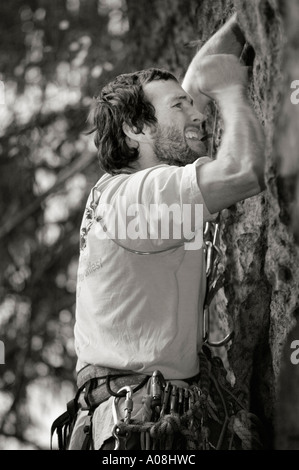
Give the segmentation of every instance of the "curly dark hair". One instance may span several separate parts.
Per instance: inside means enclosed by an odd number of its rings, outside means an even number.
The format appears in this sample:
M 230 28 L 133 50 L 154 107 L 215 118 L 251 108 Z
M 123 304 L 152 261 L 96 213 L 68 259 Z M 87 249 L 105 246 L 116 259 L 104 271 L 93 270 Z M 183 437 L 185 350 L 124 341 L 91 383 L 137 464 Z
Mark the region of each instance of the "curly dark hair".
M 131 73 L 119 75 L 111 82 L 106 85 L 95 99 L 95 103 L 94 108 L 91 113 L 94 127 L 87 134 L 95 133 L 94 141 L 98 151 L 98 156 L 101 168 L 105 171 L 113 175 L 120 173 L 125 169 L 132 169 L 132 163 L 139 159 L 139 148 L 130 148 L 126 142 L 126 137 L 122 125 L 125 123 L 132 127 L 136 128 L 137 133 L 141 133 L 144 125 L 154 124 L 158 121 L 155 116 L 155 108 L 146 98 L 143 88 L 144 85 L 154 80 L 171 80 L 178 81 L 174 75 L 163 69 L 152 68 Z

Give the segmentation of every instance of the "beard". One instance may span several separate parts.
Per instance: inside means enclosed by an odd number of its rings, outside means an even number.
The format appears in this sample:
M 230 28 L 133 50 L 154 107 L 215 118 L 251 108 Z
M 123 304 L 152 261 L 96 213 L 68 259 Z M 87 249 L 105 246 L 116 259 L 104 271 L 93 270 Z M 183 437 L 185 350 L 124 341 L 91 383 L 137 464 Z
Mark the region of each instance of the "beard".
M 171 165 L 182 166 L 192 163 L 200 157 L 207 155 L 207 150 L 206 145 L 202 142 L 198 141 L 195 145 L 197 147 L 195 151 L 189 146 L 183 134 L 173 126 L 171 127 L 162 127 L 158 125 L 156 131 L 156 136 L 154 144 L 154 152 L 158 161 Z

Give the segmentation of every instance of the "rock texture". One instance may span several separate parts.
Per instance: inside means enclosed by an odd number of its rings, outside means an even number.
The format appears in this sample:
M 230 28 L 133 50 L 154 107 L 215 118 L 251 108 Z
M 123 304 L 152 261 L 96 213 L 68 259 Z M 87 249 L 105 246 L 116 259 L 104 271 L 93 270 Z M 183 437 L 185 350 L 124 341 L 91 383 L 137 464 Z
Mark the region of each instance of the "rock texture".
M 298 376 L 299 367 L 290 363 L 291 348 L 288 334 L 299 337 L 298 327 L 294 326 L 293 312 L 298 308 L 299 276 L 299 224 L 298 220 L 299 208 L 299 105 L 292 104 L 290 97 L 293 90 L 291 86 L 292 81 L 299 80 L 299 6 L 297 0 L 254 0 L 250 2 L 243 0 L 226 1 L 190 0 L 160 0 L 144 1 L 128 0 L 128 10 L 131 26 L 131 43 L 135 69 L 137 60 L 140 67 L 160 66 L 168 68 L 181 78 L 195 50 L 193 41 L 198 41 L 199 47 L 220 27 L 233 12 L 237 11 L 239 23 L 246 37 L 251 77 L 248 93 L 257 115 L 265 130 L 266 142 L 266 190 L 260 195 L 240 203 L 221 214 L 221 246 L 223 253 L 222 265 L 225 273 L 225 285 L 217 295 L 215 313 L 222 321 L 224 334 L 227 327 L 234 330 L 235 336 L 227 351 L 227 360 L 237 387 L 243 391 L 249 408 L 260 416 L 265 426 L 265 447 L 283 449 L 291 447 L 287 436 L 291 436 L 292 448 L 299 448 L 298 414 L 296 423 L 291 413 L 298 408 L 299 393 L 288 393 L 288 389 Z M 216 144 L 222 132 L 221 119 L 217 119 Z M 213 108 L 208 121 L 213 124 Z

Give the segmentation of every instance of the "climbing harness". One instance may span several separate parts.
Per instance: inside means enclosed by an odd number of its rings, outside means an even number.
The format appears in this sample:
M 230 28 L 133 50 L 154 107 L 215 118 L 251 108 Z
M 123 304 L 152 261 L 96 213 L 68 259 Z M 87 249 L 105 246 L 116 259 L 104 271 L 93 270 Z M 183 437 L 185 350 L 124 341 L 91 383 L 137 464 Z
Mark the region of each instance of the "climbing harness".
M 53 439 L 54 433 L 57 432 L 58 450 L 68 450 L 73 430 L 78 416 L 78 412 L 83 411 L 87 412 L 85 423 L 83 430 L 84 437 L 81 447 L 82 450 L 93 449 L 92 428 L 92 420 L 95 409 L 113 395 L 116 406 L 120 398 L 125 397 L 129 389 L 131 394 L 128 399 L 148 382 L 150 376 L 143 374 L 139 374 L 132 371 L 126 371 L 96 366 L 89 365 L 78 371 L 77 382 L 78 388 L 74 398 L 67 403 L 67 410 L 54 421 L 51 427 L 51 432 L 50 447 L 52 450 Z M 129 418 L 130 409 L 128 405 L 128 420 Z M 114 411 L 114 417 L 116 421 L 116 416 Z
M 143 398 L 143 419 L 138 420 L 130 418 L 133 407 L 133 393 L 131 387 L 122 387 L 119 392 L 125 389 L 124 418 L 120 418 L 119 398 L 115 397 L 112 406 L 112 411 L 114 422 L 112 433 L 115 439 L 115 445 L 114 450 L 125 450 L 131 437 L 135 436 L 134 442 L 139 442 L 138 449 L 145 450 L 205 450 L 258 449 L 262 447 L 259 436 L 260 424 L 256 416 L 247 412 L 239 398 L 234 392 L 226 377 L 226 372 L 220 357 L 212 357 L 209 348 L 205 347 L 199 355 L 200 363 L 200 372 L 187 387 L 182 387 L 165 380 L 162 374 L 158 371 L 154 372 L 148 382 L 147 393 Z
M 79 410 L 87 412 L 83 429 L 81 449 L 94 450 L 92 427 L 93 413 L 98 406 L 112 396 L 112 414 L 114 423 L 110 433 L 114 439 L 114 450 L 125 450 L 132 447 L 127 444 L 133 441 L 138 443 L 138 450 L 184 450 L 259 449 L 263 446 L 260 441 L 260 422 L 256 416 L 246 411 L 241 399 L 226 378 L 226 371 L 220 358 L 212 356 L 209 347 L 204 345 L 199 355 L 199 374 L 195 377 L 185 380 L 186 386 L 179 386 L 164 379 L 163 375 L 157 370 L 150 376 L 141 376 L 135 373 L 116 374 L 112 369 L 108 376 L 93 377 L 78 388 L 75 398 L 67 404 L 67 411 L 54 421 L 51 430 L 51 449 L 53 433 L 57 432 L 59 450 L 67 450 Z M 131 418 L 134 405 L 134 394 L 146 385 L 146 391 L 142 399 L 142 419 Z M 96 373 L 108 372 L 106 367 L 102 371 L 91 366 L 91 376 Z M 122 382 L 130 382 L 131 385 L 117 386 Z M 120 412 L 120 399 L 125 399 L 121 406 L 122 412 Z M 109 386 L 105 387 L 109 375 Z M 87 365 L 84 378 L 89 369 Z

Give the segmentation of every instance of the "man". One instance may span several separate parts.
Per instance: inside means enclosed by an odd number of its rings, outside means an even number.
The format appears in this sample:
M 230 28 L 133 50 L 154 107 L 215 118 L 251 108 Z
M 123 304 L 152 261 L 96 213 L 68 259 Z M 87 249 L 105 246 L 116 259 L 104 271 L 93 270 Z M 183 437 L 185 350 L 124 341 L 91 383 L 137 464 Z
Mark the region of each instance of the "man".
M 81 227 L 81 249 L 78 276 L 75 340 L 78 359 L 78 386 L 84 389 L 84 403 L 88 409 L 93 395 L 98 397 L 93 416 L 92 434 L 94 449 L 112 449 L 119 440 L 114 424 L 124 416 L 124 401 L 108 395 L 117 393 L 121 385 L 131 386 L 134 391 L 132 419 L 139 422 L 153 419 L 154 405 L 146 415 L 146 397 L 150 397 L 154 371 L 163 386 L 169 381 L 173 390 L 186 390 L 200 373 L 199 356 L 203 342 L 202 316 L 206 285 L 204 253 L 196 234 L 201 233 L 203 223 L 214 220 L 218 212 L 242 200 L 257 194 L 263 189 L 264 143 L 262 130 L 246 98 L 246 70 L 238 60 L 244 41 L 234 16 L 194 57 L 181 86 L 173 75 L 163 70 L 153 69 L 119 76 L 104 88 L 97 99 L 94 114 L 95 141 L 101 166 L 105 173 L 91 192 Z M 224 134 L 215 161 L 207 158 L 204 106 L 212 99 L 216 101 L 224 122 Z M 86 412 L 80 411 L 69 448 L 78 448 L 79 430 L 86 426 Z M 140 448 L 139 436 L 129 439 L 126 434 L 126 448 Z M 150 219 L 151 207 L 158 209 Z M 164 211 L 172 206 L 175 212 Z

